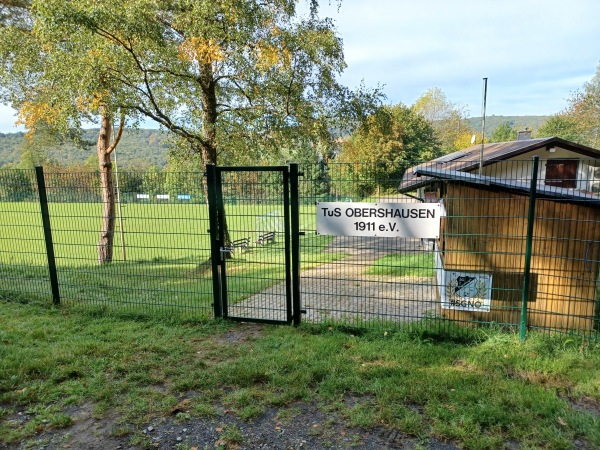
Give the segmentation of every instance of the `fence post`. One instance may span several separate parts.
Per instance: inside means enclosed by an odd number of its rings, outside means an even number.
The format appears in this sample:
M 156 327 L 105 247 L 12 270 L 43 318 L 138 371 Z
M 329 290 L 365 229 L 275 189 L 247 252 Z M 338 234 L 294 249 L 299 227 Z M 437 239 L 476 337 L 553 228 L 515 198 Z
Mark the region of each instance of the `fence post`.
M 41 211 L 44 235 L 48 265 L 51 287 L 53 301 L 54 305 L 60 305 L 60 299 L 59 286 L 56 267 L 51 228 L 46 190 L 43 167 L 39 166 L 35 167 L 39 199 Z
M 216 196 L 216 185 L 217 181 L 216 172 L 216 166 L 213 164 L 206 164 L 206 174 L 209 214 L 209 218 L 211 250 L 210 257 L 212 270 L 213 292 L 213 306 L 215 318 L 223 316 L 221 301 L 221 290 L 219 266 L 221 257 L 220 252 L 221 244 L 219 241 L 219 232 Z
M 293 325 L 299 325 L 301 321 L 300 277 L 300 265 L 299 242 L 300 235 L 299 226 L 299 176 L 303 175 L 299 170 L 299 165 L 293 162 L 290 166 L 290 195 L 291 217 L 291 240 L 292 272 L 292 295 Z
M 533 156 L 533 166 L 530 187 L 529 203 L 527 229 L 524 268 L 524 277 L 522 293 L 521 319 L 520 324 L 520 336 L 521 342 L 524 342 L 526 337 L 528 305 L 530 290 L 530 271 L 532 251 L 533 232 L 535 217 L 535 208 L 539 160 L 539 156 Z

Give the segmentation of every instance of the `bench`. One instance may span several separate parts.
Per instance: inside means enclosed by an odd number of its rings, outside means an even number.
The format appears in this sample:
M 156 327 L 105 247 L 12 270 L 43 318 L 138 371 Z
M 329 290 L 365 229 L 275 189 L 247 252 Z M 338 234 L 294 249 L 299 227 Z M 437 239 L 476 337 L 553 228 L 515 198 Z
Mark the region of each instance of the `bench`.
M 245 237 L 247 238 L 236 239 L 238 240 L 233 240 L 231 243 L 231 251 L 234 252 L 236 248 L 237 249 L 243 250 L 248 248 L 250 243 L 250 238 Z
M 269 232 L 259 235 L 259 236 L 256 242 L 255 241 L 256 245 L 263 245 L 269 243 L 274 243 L 276 234 L 273 230 L 273 232 Z

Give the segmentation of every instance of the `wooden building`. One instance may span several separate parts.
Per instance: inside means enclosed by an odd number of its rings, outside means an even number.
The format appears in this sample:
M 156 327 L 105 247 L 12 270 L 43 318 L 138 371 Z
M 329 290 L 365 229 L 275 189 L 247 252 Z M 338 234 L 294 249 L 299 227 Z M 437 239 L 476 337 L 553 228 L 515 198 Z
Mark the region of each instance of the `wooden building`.
M 504 150 L 497 143 L 487 155 L 479 175 L 479 161 L 467 160 L 455 154 L 409 169 L 400 188 L 400 192 L 416 192 L 424 199 L 436 198 L 444 204 L 445 213 L 436 247 L 438 259 L 442 267 L 438 266 L 438 294 L 442 315 L 457 321 L 494 323 L 516 325 L 520 320 L 525 261 L 527 226 L 532 170 L 532 154 L 540 157 L 538 177 L 531 263 L 531 277 L 527 324 L 532 327 L 572 330 L 588 330 L 599 329 L 600 307 L 597 294 L 600 257 L 600 197 L 597 193 L 595 176 L 600 162 L 600 151 L 570 144 L 554 138 L 544 140 L 505 143 Z M 447 297 L 460 288 L 458 284 L 447 285 L 439 274 L 452 272 L 463 284 L 475 278 L 475 274 L 484 274 L 491 283 L 487 307 L 480 309 L 468 305 L 461 307 L 448 306 Z M 552 158 L 558 152 L 559 158 Z

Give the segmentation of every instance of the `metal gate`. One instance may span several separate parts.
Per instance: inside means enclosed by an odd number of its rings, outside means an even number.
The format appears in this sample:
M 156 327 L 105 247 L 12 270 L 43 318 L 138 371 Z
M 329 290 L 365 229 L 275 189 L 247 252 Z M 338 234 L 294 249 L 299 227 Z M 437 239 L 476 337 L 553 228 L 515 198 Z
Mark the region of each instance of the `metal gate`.
M 263 167 L 223 167 L 212 165 L 207 166 L 212 267 L 215 316 L 240 321 L 287 324 L 300 324 L 299 253 L 298 164 L 293 164 L 289 166 Z

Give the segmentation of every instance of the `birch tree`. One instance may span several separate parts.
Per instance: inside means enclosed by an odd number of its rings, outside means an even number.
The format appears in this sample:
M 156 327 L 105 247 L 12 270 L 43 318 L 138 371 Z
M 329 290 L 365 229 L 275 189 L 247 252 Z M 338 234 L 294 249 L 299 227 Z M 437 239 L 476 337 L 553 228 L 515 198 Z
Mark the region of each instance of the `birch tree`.
M 115 222 L 115 199 L 111 155 L 118 143 L 125 125 L 125 113 L 119 91 L 113 89 L 107 76 L 106 55 L 101 51 L 90 51 L 90 41 L 83 36 L 76 40 L 50 32 L 47 28 L 48 24 L 39 19 L 39 5 L 34 4 L 30 10 L 27 2 L 20 2 L 18 6 L 11 5 L 6 11 L 0 32 L 0 81 L 2 85 L 0 92 L 2 101 L 18 110 L 18 122 L 27 128 L 30 139 L 40 128 L 44 134 L 49 131 L 77 140 L 83 122 L 97 123 L 100 127 L 96 146 L 103 206 L 98 249 L 98 263 L 103 264 L 112 262 Z M 118 131 L 113 135 L 114 123 L 118 122 Z M 20 14 L 12 13 L 16 9 Z
M 244 154 L 245 160 L 264 161 L 286 143 L 308 139 L 320 145 L 330 145 L 337 135 L 346 133 L 372 111 L 381 97 L 380 91 L 360 87 L 354 92 L 337 81 L 345 66 L 342 43 L 330 19 L 319 17 L 317 0 L 308 1 L 306 13 L 299 14 L 296 0 L 131 0 L 124 2 L 109 0 L 33 0 L 30 12 L 32 28 L 26 51 L 19 49 L 21 69 L 15 71 L 17 58 L 4 66 L 5 73 L 22 75 L 6 89 L 28 127 L 41 119 L 64 131 L 80 126 L 83 120 L 96 120 L 101 128 L 98 143 L 100 170 L 110 170 L 109 156 L 121 133 L 111 142 L 110 126 L 122 117 L 150 119 L 180 138 L 191 152 L 201 155 L 202 169 L 209 163 L 234 162 L 236 155 Z M 107 177 L 106 189 L 112 189 Z
M 302 136 L 329 143 L 334 139 L 333 130 L 341 134 L 371 111 L 380 93 L 360 88 L 354 92 L 338 83 L 337 78 L 345 68 L 342 44 L 330 20 L 319 18 L 317 0 L 310 1 L 305 16 L 298 14 L 296 0 L 132 0 L 125 2 L 106 0 L 37 0 L 33 9 L 51 41 L 60 39 L 88 43 L 83 52 L 101 52 L 106 64 L 105 78 L 108 84 L 123 93 L 121 106 L 155 122 L 181 137 L 193 151 L 201 154 L 203 165 L 229 160 L 238 152 L 250 153 L 255 159 L 262 159 L 284 143 Z

